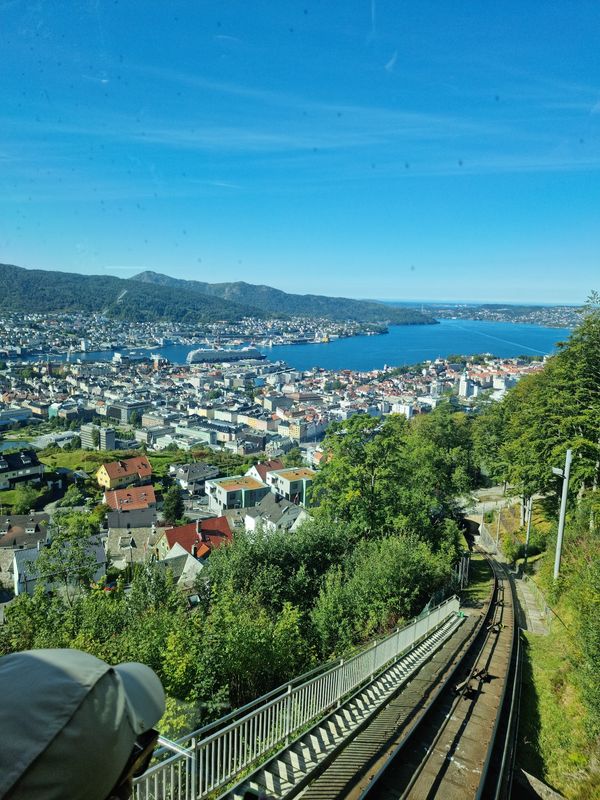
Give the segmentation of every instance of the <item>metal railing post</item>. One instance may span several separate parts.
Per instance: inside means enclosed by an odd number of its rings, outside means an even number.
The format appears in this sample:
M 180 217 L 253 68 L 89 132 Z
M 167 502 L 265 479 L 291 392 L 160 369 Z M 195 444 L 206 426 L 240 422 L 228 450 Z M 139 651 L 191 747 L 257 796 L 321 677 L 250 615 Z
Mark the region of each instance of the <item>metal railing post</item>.
M 190 744 L 191 753 L 190 762 L 190 772 L 191 770 L 189 789 L 188 794 L 191 800 L 195 800 L 199 795 L 197 787 L 198 787 L 197 761 L 196 742 L 196 738 L 192 737 Z
M 291 699 L 292 685 L 288 684 L 287 688 L 286 707 L 285 739 L 286 745 L 289 744 L 291 729 Z
M 344 659 L 341 657 L 338 669 L 337 678 L 336 695 L 337 693 L 337 708 L 341 707 L 341 700 L 342 694 L 340 685 L 342 680 L 342 668 L 344 664 Z
M 377 653 L 378 641 L 374 639 L 373 648 L 373 657 L 371 673 L 371 679 L 372 679 L 375 673 L 376 669 Z

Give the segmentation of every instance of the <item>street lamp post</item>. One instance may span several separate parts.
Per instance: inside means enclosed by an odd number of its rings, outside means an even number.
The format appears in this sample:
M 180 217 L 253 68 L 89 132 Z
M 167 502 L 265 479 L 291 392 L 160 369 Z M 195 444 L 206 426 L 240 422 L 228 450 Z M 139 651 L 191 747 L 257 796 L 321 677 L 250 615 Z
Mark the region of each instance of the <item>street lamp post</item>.
M 563 479 L 561 502 L 559 520 L 556 549 L 553 578 L 556 580 L 559 574 L 563 539 L 566 510 L 570 472 L 572 457 L 572 453 L 571 449 L 567 449 L 564 470 L 559 468 L 552 468 L 552 472 Z

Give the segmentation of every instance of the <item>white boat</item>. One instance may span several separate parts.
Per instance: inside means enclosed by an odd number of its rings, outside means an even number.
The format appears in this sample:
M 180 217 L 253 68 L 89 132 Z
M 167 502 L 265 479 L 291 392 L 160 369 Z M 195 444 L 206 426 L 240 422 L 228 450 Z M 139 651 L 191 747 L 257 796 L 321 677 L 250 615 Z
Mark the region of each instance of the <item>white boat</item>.
M 265 357 L 256 347 L 245 347 L 237 349 L 215 348 L 199 348 L 189 352 L 185 361 L 189 364 L 198 363 L 215 363 L 244 360 L 245 359 L 264 359 Z

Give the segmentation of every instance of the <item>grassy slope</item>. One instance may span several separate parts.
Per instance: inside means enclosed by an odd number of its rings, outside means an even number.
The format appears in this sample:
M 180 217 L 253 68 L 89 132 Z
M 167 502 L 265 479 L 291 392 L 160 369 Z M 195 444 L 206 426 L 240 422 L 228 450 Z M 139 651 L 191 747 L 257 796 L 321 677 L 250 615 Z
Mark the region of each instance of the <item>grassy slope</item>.
M 600 797 L 600 775 L 590 773 L 589 765 L 594 759 L 593 749 L 586 735 L 585 724 L 585 709 L 581 701 L 572 662 L 574 644 L 570 630 L 576 612 L 564 601 L 558 604 L 556 611 L 567 627 L 554 618 L 548 637 L 525 633 L 525 640 L 518 752 L 518 764 L 572 800 L 589 800 Z
M 53 469 L 60 467 L 76 470 L 83 468 L 92 478 L 101 464 L 119 459 L 125 459 L 140 455 L 143 451 L 91 451 L 79 449 L 74 451 L 52 450 L 46 450 L 39 453 L 40 460 Z M 168 470 L 170 464 L 177 463 L 187 463 L 194 459 L 200 461 L 212 463 L 222 467 L 224 471 L 228 468 L 232 469 L 244 463 L 244 459 L 234 454 L 207 452 L 199 451 L 192 453 L 184 451 L 165 451 L 157 453 L 148 453 L 147 456 L 152 466 L 155 477 L 163 477 Z
M 555 610 L 562 622 L 554 617 L 548 637 L 525 632 L 521 710 L 517 762 L 523 769 L 544 781 L 571 800 L 600 800 L 600 776 L 589 769 L 598 756 L 586 735 L 585 724 L 585 708 L 581 701 L 574 662 L 575 648 L 573 633 L 576 611 L 570 604 L 568 596 L 563 595 Z M 501 512 L 500 533 L 502 543 L 524 543 L 524 532 L 519 526 L 518 505 Z M 529 572 L 543 591 L 548 585 L 548 574 L 554 557 L 552 553 L 528 558 Z M 534 504 L 533 527 L 543 539 L 551 533 L 553 525 L 545 515 L 540 503 Z M 476 599 L 485 600 L 482 585 L 480 581 L 471 588 Z M 495 514 L 489 528 L 495 532 L 497 519 Z

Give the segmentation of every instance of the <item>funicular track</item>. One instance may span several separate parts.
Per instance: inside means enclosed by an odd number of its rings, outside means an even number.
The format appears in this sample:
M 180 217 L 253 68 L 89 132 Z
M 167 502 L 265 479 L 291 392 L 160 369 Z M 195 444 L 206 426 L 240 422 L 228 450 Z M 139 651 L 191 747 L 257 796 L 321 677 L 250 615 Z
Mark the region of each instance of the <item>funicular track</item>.
M 394 800 L 398 798 L 495 798 L 509 798 L 513 749 L 510 745 L 517 715 L 512 700 L 520 675 L 514 668 L 518 638 L 514 615 L 515 598 L 512 583 L 503 567 L 488 558 L 495 579 L 488 603 L 466 615 L 459 612 L 459 598 L 450 598 L 349 659 L 324 665 L 176 742 L 165 742 L 166 752 L 135 785 L 135 800 L 245 800 L 250 796 L 272 800 L 301 797 L 305 800 Z
M 272 799 L 300 797 L 304 800 L 394 800 L 401 798 L 461 798 L 500 798 L 496 790 L 502 783 L 502 774 L 509 765 L 501 734 L 509 735 L 509 726 L 503 731 L 504 707 L 512 692 L 511 679 L 515 636 L 514 601 L 512 584 L 502 565 L 486 557 L 493 574 L 493 587 L 487 603 L 478 615 L 470 615 L 421 666 L 396 692 L 392 691 L 384 704 L 342 741 L 322 761 L 297 759 L 294 754 L 277 756 L 279 771 L 268 764 L 257 781 L 249 780 L 243 788 L 259 797 Z M 304 768 L 307 774 L 283 788 L 280 778 L 286 783 L 298 768 Z M 241 800 L 243 793 L 238 788 L 226 800 Z M 276 776 L 274 781 L 265 781 L 265 773 Z
M 518 633 L 516 626 L 514 588 L 504 568 L 495 561 L 487 559 L 494 573 L 494 589 L 486 611 L 460 655 L 439 683 L 436 693 L 412 722 L 408 729 L 400 732 L 393 744 L 383 747 L 379 756 L 366 770 L 357 768 L 357 780 L 335 793 L 327 792 L 328 776 L 324 772 L 314 785 L 320 784 L 319 800 L 345 797 L 361 800 L 400 800 L 400 798 L 458 800 L 508 797 L 510 793 L 511 742 L 513 711 L 512 695 L 516 689 Z

